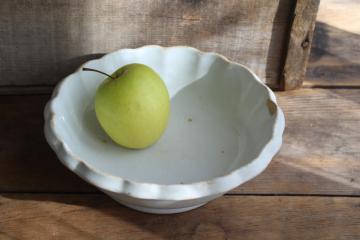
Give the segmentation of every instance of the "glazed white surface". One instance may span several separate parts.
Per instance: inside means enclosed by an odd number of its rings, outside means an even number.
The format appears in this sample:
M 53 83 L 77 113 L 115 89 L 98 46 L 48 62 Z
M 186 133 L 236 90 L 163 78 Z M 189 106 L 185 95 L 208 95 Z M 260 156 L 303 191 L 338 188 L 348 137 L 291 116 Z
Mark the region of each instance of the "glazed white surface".
M 64 79 L 57 87 L 45 110 L 45 134 L 49 143 L 64 164 L 81 177 L 104 191 L 119 202 L 142 211 L 157 213 L 171 213 L 190 209 L 217 197 L 257 175 L 264 170 L 280 147 L 285 124 L 283 113 L 277 105 L 274 94 L 246 67 L 229 61 L 222 56 L 212 53 L 203 53 L 190 47 L 177 47 L 165 48 L 158 46 L 147 46 L 137 49 L 123 49 L 109 54 L 100 59 L 89 61 L 84 66 L 111 73 L 122 66 L 131 63 L 144 63 L 158 72 L 167 85 L 171 98 L 171 112 L 168 127 L 159 141 L 149 148 L 141 150 L 131 150 L 120 147 L 110 140 L 100 127 L 95 116 L 93 103 L 96 90 L 104 78 L 102 75 L 91 72 L 78 71 Z

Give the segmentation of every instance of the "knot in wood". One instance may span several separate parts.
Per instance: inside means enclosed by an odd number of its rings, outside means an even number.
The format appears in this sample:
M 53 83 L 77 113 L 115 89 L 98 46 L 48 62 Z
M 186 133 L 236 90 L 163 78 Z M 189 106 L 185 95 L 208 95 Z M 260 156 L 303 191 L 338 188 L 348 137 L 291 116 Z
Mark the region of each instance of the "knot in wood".
M 301 43 L 302 48 L 307 48 L 309 45 L 309 41 L 310 40 L 306 39 L 302 42 L 302 45 Z

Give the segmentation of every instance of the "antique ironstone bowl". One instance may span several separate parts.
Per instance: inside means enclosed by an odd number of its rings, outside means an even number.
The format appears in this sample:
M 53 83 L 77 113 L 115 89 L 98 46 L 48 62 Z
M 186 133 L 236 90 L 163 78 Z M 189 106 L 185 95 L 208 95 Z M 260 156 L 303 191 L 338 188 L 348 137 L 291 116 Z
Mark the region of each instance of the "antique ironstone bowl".
M 146 46 L 136 49 L 123 49 L 110 53 L 99 59 L 87 62 L 83 66 L 111 73 L 122 66 L 131 63 L 143 63 L 154 69 L 165 82 L 171 97 L 171 112 L 168 126 L 164 134 L 158 142 L 149 148 L 141 150 L 129 150 L 116 145 L 104 132 L 98 124 L 94 110 L 94 96 L 97 88 L 104 78 L 101 74 L 79 70 L 67 77 L 59 83 L 45 109 L 45 135 L 48 142 L 62 163 L 86 181 L 92 184 L 120 203 L 136 210 L 152 213 L 174 213 L 186 211 L 199 207 L 260 174 L 267 166 L 280 148 L 285 122 L 283 113 L 277 104 L 274 93 L 250 70 L 244 66 L 230 61 L 220 55 L 213 53 L 206 53 L 190 47 L 175 47 Z

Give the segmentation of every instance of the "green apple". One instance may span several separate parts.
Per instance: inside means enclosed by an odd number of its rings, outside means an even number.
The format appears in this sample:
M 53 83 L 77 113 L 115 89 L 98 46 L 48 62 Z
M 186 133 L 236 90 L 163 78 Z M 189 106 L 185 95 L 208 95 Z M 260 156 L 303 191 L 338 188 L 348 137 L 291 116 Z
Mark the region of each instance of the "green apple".
M 98 87 L 95 98 L 95 110 L 98 121 L 104 130 L 110 137 L 114 141 L 120 145 L 128 148 L 139 149 L 148 147 L 157 141 L 161 136 L 166 128 L 169 116 L 170 106 L 169 94 L 165 85 L 161 78 L 154 70 L 147 66 L 142 64 L 130 64 L 120 68 L 110 76 Z

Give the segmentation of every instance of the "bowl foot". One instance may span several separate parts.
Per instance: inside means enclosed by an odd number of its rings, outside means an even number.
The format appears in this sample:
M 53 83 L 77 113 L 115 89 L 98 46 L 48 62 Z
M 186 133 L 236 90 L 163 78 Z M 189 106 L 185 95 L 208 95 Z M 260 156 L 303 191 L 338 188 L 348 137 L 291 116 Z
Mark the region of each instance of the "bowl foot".
M 172 214 L 184 212 L 192 210 L 202 206 L 207 203 L 204 203 L 197 205 L 189 207 L 181 208 L 151 208 L 138 206 L 129 204 L 121 203 L 123 205 L 132 209 L 142 212 L 154 214 Z

